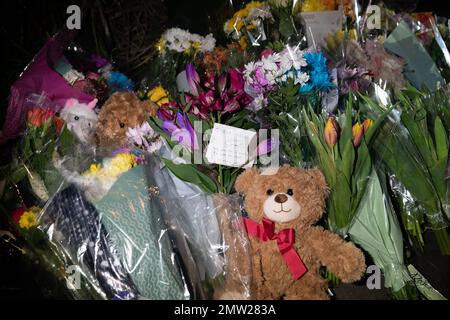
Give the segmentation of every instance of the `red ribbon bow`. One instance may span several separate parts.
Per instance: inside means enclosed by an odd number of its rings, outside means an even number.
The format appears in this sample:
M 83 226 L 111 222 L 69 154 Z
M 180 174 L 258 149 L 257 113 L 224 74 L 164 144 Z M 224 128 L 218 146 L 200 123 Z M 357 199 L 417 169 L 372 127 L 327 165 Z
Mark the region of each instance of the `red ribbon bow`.
M 308 271 L 303 261 L 293 247 L 295 235 L 295 230 L 291 228 L 282 230 L 278 233 L 275 233 L 275 223 L 267 218 L 263 218 L 262 225 L 250 219 L 245 218 L 244 223 L 248 234 L 255 237 L 264 242 L 269 241 L 276 240 L 279 249 L 295 281 L 298 280 Z

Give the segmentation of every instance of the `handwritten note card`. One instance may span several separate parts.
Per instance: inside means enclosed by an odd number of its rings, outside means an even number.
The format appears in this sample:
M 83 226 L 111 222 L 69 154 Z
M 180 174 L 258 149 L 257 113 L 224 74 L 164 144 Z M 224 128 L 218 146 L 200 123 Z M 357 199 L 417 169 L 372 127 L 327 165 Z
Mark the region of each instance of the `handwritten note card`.
M 206 158 L 210 163 L 239 168 L 240 167 L 248 167 L 253 165 L 254 161 L 249 161 L 249 147 L 253 139 L 256 139 L 256 132 L 241 129 L 220 124 L 215 124 L 213 130 L 206 154 Z

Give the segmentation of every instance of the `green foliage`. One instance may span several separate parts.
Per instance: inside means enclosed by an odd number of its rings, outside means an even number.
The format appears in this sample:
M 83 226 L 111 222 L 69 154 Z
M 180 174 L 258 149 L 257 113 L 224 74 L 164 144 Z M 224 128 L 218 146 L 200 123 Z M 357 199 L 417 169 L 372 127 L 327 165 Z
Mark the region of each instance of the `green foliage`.
M 419 206 L 423 207 L 427 219 L 435 233 L 442 254 L 450 254 L 450 241 L 445 223 L 448 205 L 447 192 L 448 188 L 445 178 L 445 174 L 449 151 L 449 132 L 446 124 L 450 123 L 450 118 L 441 109 L 447 102 L 442 101 L 449 99 L 441 92 L 427 94 L 411 88 L 406 91 L 397 95 L 396 111 L 400 116 L 390 115 L 389 120 L 382 127 L 374 145 L 376 152 L 389 169 L 415 198 Z M 368 98 L 364 98 L 368 106 L 375 112 L 383 112 L 383 107 Z M 406 228 L 417 234 L 417 226 L 420 222 L 416 220 L 413 225 Z

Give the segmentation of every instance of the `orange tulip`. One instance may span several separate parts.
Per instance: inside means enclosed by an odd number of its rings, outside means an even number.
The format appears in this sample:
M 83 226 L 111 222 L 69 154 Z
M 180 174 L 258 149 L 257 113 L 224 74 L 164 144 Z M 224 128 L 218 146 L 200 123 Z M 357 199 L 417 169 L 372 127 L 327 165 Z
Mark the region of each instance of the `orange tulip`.
M 373 124 L 373 120 L 369 119 L 366 119 L 363 123 L 364 131 L 364 133 L 365 135 Z
M 330 117 L 327 121 L 324 132 L 324 136 L 325 140 L 328 145 L 333 146 L 336 144 L 340 133 L 340 129 L 339 125 L 334 117 Z
M 38 128 L 42 126 L 45 123 L 49 123 L 49 119 L 50 120 L 54 117 L 54 112 L 40 108 L 35 107 L 27 112 L 27 121 L 32 125 Z
M 28 111 L 27 116 L 27 121 L 31 124 L 36 127 L 40 127 L 42 124 L 42 115 L 44 111 L 40 108 L 33 108 L 32 110 Z
M 56 129 L 56 133 L 59 134 L 60 134 L 62 130 L 65 123 L 65 122 L 62 118 L 58 117 L 55 117 L 54 120 L 55 127 Z
M 353 137 L 353 143 L 355 147 L 357 147 L 361 144 L 363 135 L 364 133 L 364 126 L 359 123 L 358 123 L 354 125 L 352 129 Z

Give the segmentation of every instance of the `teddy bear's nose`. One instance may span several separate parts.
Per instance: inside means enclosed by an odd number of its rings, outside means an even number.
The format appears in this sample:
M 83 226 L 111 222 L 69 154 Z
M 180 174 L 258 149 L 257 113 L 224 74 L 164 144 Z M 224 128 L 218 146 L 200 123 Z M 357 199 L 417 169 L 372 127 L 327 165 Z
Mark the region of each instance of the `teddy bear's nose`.
M 284 194 L 279 194 L 274 198 L 275 202 L 282 204 L 288 201 L 288 197 Z

